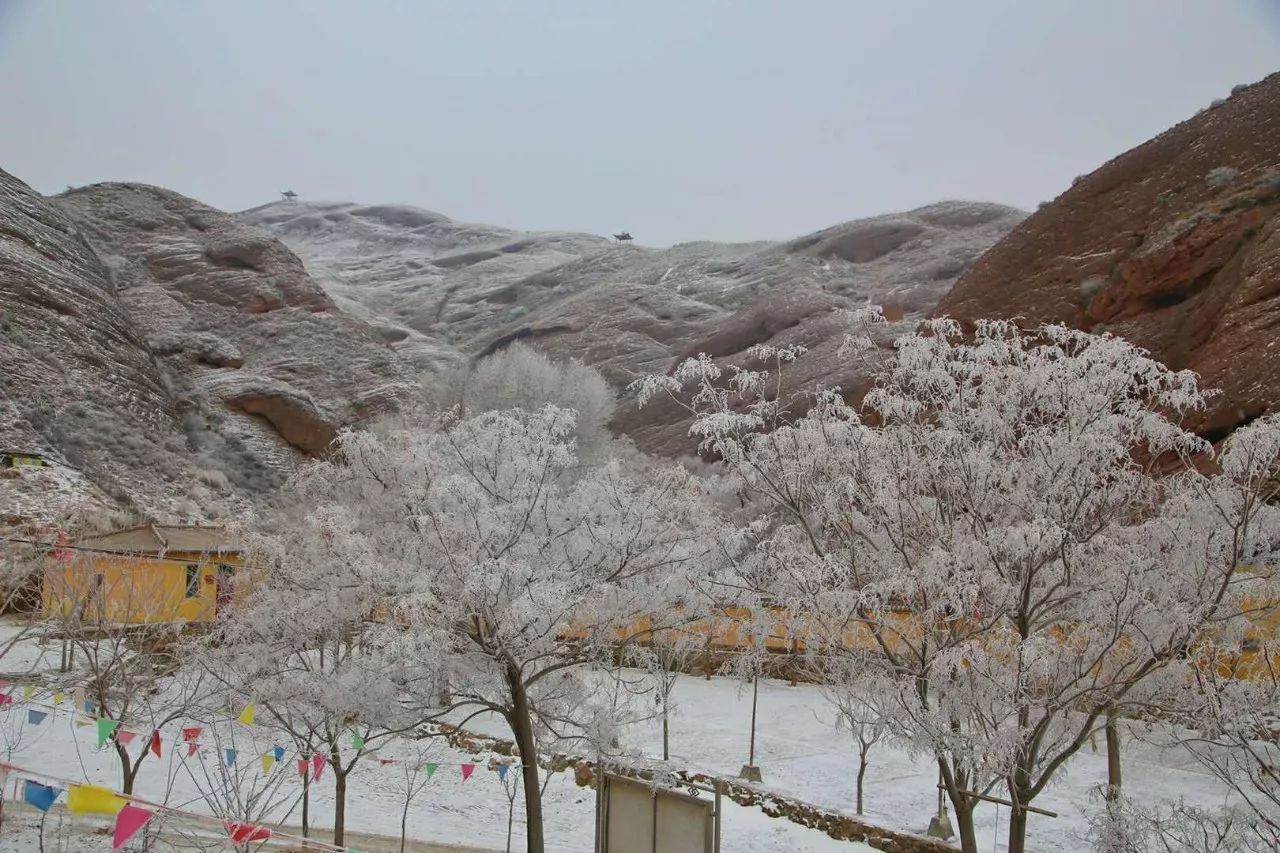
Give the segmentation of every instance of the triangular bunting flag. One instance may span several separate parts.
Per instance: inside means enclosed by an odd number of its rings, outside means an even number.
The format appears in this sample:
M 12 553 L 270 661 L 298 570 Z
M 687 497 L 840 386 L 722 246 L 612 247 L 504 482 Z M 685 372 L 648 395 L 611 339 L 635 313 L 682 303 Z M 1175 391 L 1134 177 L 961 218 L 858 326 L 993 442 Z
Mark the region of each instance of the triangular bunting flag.
M 8 693 L 0 693 L 0 707 L 6 706 L 13 703 L 13 698 L 12 694 Z
M 313 775 L 313 779 L 318 782 L 327 763 L 327 758 L 321 754 L 316 754 L 312 756 Z
M 365 741 L 362 735 L 356 731 L 352 731 L 353 747 L 358 750 L 362 750 L 365 745 Z
M 48 714 L 34 709 L 28 709 L 28 723 L 34 725 L 39 725 L 47 718 Z
M 254 725 L 256 707 L 254 703 L 250 702 L 245 707 L 237 719 L 241 723 L 248 725 Z
M 75 719 L 74 723 L 76 727 L 84 727 L 88 726 L 93 725 L 95 721 L 91 719 L 81 717 Z
M 271 838 L 271 829 L 241 822 L 228 822 L 227 829 L 232 844 L 243 844 L 256 841 L 265 841 Z
M 94 714 L 97 706 L 93 700 L 86 700 L 83 705 L 84 713 L 90 715 Z
M 236 762 L 236 750 L 232 748 L 224 748 L 225 763 L 229 766 L 234 766 Z
M 193 756 L 198 752 L 199 744 L 195 742 L 188 742 L 188 746 L 187 757 Z
M 182 739 L 187 742 L 193 742 L 199 739 L 202 732 L 202 727 L 188 727 L 181 730 Z
M 284 756 L 286 751 L 284 747 L 276 745 L 273 750 L 273 755 L 276 761 L 282 760 Z
M 125 805 L 117 815 L 113 839 L 113 851 L 120 851 L 124 846 L 152 817 L 153 813 L 145 809 L 132 805 Z
M 65 700 L 65 695 L 63 691 L 59 690 L 55 690 L 53 694 L 52 701 L 55 706 L 59 705 Z
M 83 687 L 76 687 L 73 691 L 73 701 L 74 707 L 78 710 L 82 710 L 86 702 L 85 692 Z
M 501 782 L 505 782 L 509 768 L 507 764 L 500 764 L 497 768 L 497 772 L 499 776 Z
M 34 694 L 34 687 L 30 685 L 26 685 L 21 688 L 22 692 L 23 698 L 28 700 L 32 698 Z
M 297 760 L 297 767 L 299 775 L 305 780 L 307 779 L 311 764 L 310 760 L 306 758 L 301 758 Z
M 161 734 L 159 730 L 154 730 L 150 740 L 149 747 L 150 751 L 158 758 L 162 758 L 162 751 Z
M 380 757 L 378 760 L 380 765 L 385 766 L 396 763 L 394 759 Z
M 105 718 L 100 718 L 97 722 L 98 747 L 102 747 L 115 731 L 119 725 L 118 721 L 112 720 Z
M 116 731 L 116 738 L 122 745 L 127 746 L 136 736 L 136 734 L 126 730 L 120 729 Z
M 117 815 L 127 801 L 105 786 L 85 784 L 70 784 L 67 790 L 67 810 L 73 814 Z
M 37 808 L 43 812 L 47 812 L 51 808 L 59 793 L 57 789 L 34 782 L 27 779 L 24 784 L 23 798 L 25 802 Z
M 462 779 L 464 782 L 471 776 L 477 765 L 465 763 L 461 765 L 461 771 Z
M 269 774 L 276 760 L 272 753 L 266 753 L 260 756 L 263 775 Z
M 427 775 L 428 779 L 430 779 L 438 769 L 438 765 L 434 763 L 428 763 L 423 768 Z

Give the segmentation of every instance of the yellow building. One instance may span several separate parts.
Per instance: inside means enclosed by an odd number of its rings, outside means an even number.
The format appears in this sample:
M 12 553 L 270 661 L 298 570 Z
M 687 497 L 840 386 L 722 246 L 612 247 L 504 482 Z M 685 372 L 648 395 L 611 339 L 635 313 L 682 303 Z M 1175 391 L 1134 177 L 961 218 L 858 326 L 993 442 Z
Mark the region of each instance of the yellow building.
M 220 527 L 143 525 L 78 540 L 72 549 L 55 550 L 46 563 L 43 580 L 42 601 L 46 616 L 79 616 L 82 620 L 132 624 L 210 621 L 233 599 L 245 578 L 241 569 L 241 548 Z

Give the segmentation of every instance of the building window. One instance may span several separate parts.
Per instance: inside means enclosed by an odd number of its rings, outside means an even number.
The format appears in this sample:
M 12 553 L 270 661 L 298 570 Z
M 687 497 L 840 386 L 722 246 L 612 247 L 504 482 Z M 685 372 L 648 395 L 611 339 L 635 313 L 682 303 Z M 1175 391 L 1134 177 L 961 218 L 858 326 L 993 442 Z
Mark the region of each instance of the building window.
M 193 598 L 199 597 L 200 593 L 201 573 L 199 565 L 186 565 L 186 598 Z

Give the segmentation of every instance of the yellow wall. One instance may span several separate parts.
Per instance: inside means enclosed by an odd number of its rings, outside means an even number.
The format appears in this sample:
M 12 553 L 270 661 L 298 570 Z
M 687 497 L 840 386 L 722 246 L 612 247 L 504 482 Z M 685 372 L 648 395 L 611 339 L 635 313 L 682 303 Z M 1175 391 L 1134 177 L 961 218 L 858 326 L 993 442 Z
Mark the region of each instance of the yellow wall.
M 218 564 L 237 567 L 240 559 L 237 554 L 211 558 L 205 555 L 173 553 L 163 560 L 136 557 L 77 553 L 70 563 L 50 559 L 45 568 L 42 599 L 46 615 L 69 615 L 78 606 L 85 607 L 84 618 L 88 620 L 101 618 L 111 622 L 137 624 L 212 620 L 216 614 Z M 187 561 L 198 561 L 199 593 L 193 597 L 187 597 Z M 234 568 L 232 585 L 238 592 L 244 573 Z M 95 578 L 101 575 L 100 587 Z

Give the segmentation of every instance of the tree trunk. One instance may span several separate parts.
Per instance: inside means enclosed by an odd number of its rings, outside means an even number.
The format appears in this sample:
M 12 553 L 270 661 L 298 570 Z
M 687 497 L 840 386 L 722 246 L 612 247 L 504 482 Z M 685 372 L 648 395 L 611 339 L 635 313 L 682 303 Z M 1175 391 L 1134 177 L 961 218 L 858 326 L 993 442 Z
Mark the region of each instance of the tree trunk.
M 335 785 L 334 838 L 333 836 L 333 845 L 339 847 L 344 847 L 345 825 L 345 810 L 347 771 L 339 772 L 335 769 L 334 775 Z
M 301 819 L 302 833 L 304 838 L 309 838 L 309 796 L 310 778 L 305 772 L 303 778 L 302 808 Z
M 506 676 L 513 703 L 508 719 L 520 755 L 526 808 L 527 842 L 527 853 L 544 853 L 544 832 L 540 781 L 538 777 L 537 751 L 532 722 L 531 709 L 521 674 L 514 664 L 508 663 Z
M 1122 786 L 1122 774 L 1120 736 L 1114 720 L 1109 718 L 1105 727 L 1107 752 L 1108 784 L 1106 798 L 1109 802 L 1114 801 L 1119 798 Z
M 668 710 L 669 704 L 665 697 L 663 703 L 662 726 L 663 748 L 663 761 L 669 761 L 669 714 Z
M 409 809 L 413 788 L 413 779 L 410 777 L 408 781 L 408 786 L 407 790 L 409 793 L 405 800 L 402 813 L 400 845 L 399 853 L 404 853 L 405 849 L 407 830 L 407 814 Z
M 141 760 L 135 765 L 131 763 L 130 758 L 125 748 L 118 740 L 113 740 L 114 746 L 120 761 L 122 773 L 122 793 L 129 795 L 133 794 L 136 777 L 140 766 Z
M 864 807 L 864 778 L 867 766 L 866 751 L 862 749 L 859 753 L 859 767 L 856 782 L 856 815 L 863 815 Z
M 1027 818 L 1029 813 L 1025 809 L 1015 808 L 1011 809 L 1008 836 L 1007 853 L 1025 853 L 1026 845 Z
M 973 806 L 968 797 L 962 794 L 956 794 L 948 789 L 947 794 L 952 806 L 954 817 L 954 828 L 959 838 L 962 853 L 978 853 L 976 834 L 973 818 Z

